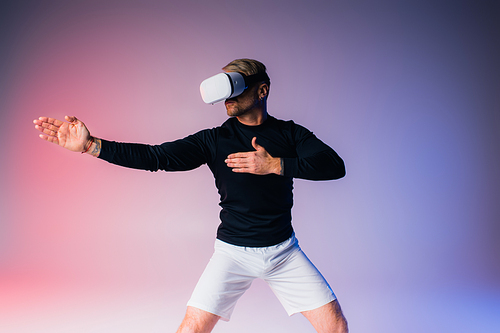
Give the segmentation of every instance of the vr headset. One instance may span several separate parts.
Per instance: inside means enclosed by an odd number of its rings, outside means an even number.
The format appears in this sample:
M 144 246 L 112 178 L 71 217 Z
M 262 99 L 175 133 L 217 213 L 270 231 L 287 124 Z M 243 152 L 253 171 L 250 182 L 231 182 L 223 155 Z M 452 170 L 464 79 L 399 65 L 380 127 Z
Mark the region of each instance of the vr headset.
M 203 81 L 200 86 L 200 90 L 203 101 L 208 104 L 214 104 L 230 98 L 235 97 L 243 93 L 251 85 L 260 81 L 269 81 L 268 73 L 262 73 L 246 76 L 237 72 L 227 72 L 223 73 L 220 73 Z

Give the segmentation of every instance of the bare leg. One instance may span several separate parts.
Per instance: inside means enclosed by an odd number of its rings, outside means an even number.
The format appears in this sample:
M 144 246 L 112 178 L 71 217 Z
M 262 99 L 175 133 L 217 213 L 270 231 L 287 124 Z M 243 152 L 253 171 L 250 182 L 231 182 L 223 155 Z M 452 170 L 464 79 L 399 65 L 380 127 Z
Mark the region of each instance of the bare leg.
M 333 301 L 313 310 L 301 312 L 311 323 L 318 333 L 347 333 L 348 329 L 347 322 L 343 314 L 339 304 L 337 300 Z
M 211 313 L 192 307 L 188 306 L 187 309 L 186 314 L 177 332 L 178 333 L 207 333 L 211 332 L 215 325 L 219 321 L 220 317 Z

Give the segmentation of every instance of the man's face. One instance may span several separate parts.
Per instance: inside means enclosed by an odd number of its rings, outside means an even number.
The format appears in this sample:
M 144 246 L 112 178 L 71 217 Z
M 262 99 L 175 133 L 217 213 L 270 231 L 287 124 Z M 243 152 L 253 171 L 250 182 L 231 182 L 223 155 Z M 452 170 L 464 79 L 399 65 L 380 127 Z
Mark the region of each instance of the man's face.
M 237 116 L 241 116 L 249 112 L 259 106 L 260 102 L 257 92 L 259 85 L 255 85 L 245 90 L 242 94 L 232 98 L 226 99 L 225 104 L 228 116 L 233 117 Z

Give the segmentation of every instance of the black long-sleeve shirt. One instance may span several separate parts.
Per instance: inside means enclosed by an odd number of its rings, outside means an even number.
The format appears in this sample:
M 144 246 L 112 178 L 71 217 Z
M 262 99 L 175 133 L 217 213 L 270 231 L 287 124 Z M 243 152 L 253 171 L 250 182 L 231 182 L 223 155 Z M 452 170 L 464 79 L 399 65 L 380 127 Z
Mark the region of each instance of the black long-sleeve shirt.
M 291 210 L 293 203 L 293 177 L 311 180 L 326 180 L 342 178 L 345 174 L 344 163 L 335 151 L 321 141 L 310 131 L 292 121 L 285 121 L 269 116 L 263 124 L 256 126 L 248 126 L 241 123 L 235 118 L 230 118 L 219 127 L 203 130 L 182 139 L 157 145 L 150 145 L 127 143 L 120 143 L 102 140 L 102 148 L 99 158 L 122 166 L 153 171 L 161 170 L 170 171 L 182 171 L 194 169 L 206 163 L 214 175 L 216 186 L 220 195 L 220 215 L 221 223 L 217 232 L 217 238 L 225 242 L 239 246 L 258 247 L 275 245 L 289 238 L 293 232 L 291 221 Z M 257 137 L 257 143 L 265 148 L 272 157 L 282 157 L 284 169 L 283 175 L 257 175 L 246 173 L 235 173 L 224 162 L 228 155 L 232 153 L 254 151 L 251 142 L 253 137 Z

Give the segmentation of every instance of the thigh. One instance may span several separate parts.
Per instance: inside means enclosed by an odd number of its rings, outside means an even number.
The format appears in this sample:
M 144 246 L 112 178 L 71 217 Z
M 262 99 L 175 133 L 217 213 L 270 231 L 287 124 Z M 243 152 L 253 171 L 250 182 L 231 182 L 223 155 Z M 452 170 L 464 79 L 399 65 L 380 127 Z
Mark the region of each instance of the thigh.
M 348 329 L 347 322 L 343 314 L 337 299 L 320 307 L 312 310 L 301 312 L 311 323 L 318 333 L 330 333 L 332 332 L 347 333 Z
M 265 280 L 270 286 L 282 304 L 289 315 L 300 312 L 315 309 L 328 303 L 336 299 L 336 297 L 326 280 L 319 271 L 297 245 L 293 250 L 288 253 L 283 257 L 278 257 L 276 262 L 271 269 L 266 275 Z
M 220 316 L 222 320 L 228 321 L 233 311 L 237 301 L 250 286 L 252 282 L 256 277 L 255 273 L 252 271 L 251 266 L 240 260 L 231 253 L 224 250 L 217 246 L 216 249 L 205 270 L 199 280 L 188 303 L 188 305 L 214 314 Z

